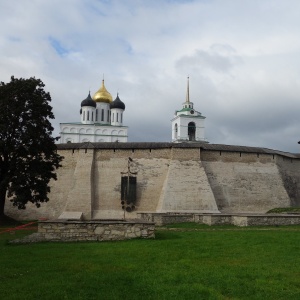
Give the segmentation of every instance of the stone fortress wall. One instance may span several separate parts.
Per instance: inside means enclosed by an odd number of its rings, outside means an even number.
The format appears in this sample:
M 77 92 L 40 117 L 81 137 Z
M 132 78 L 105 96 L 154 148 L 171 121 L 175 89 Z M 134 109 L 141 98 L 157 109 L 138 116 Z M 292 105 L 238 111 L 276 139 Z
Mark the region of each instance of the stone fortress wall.
M 42 218 L 57 219 L 64 213 L 82 212 L 85 220 L 102 219 L 135 219 L 141 212 L 200 213 L 263 213 L 275 207 L 281 207 L 300 206 L 300 156 L 293 154 L 261 148 L 219 145 L 202 143 L 83 143 L 79 144 L 58 144 L 58 151 L 64 158 L 61 168 L 57 172 L 58 180 L 51 183 L 50 201 L 41 205 L 38 209 L 29 202 L 26 210 L 20 212 L 7 201 L 6 214 L 12 217 L 20 219 L 37 219 Z M 127 172 L 128 157 L 132 158 L 131 169 L 137 172 L 137 197 L 136 210 L 124 213 L 121 206 L 121 172 Z

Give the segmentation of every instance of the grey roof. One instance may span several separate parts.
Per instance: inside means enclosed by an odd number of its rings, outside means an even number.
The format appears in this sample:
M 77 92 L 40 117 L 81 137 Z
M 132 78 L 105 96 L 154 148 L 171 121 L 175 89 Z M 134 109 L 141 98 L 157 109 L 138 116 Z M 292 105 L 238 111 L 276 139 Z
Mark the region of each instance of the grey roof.
M 120 99 L 118 95 L 118 93 L 116 99 L 112 102 L 110 104 L 110 109 L 118 108 L 121 109 L 125 110 L 125 105 Z
M 96 108 L 96 102 L 91 98 L 90 91 L 86 99 L 84 99 L 81 103 L 81 107 L 86 106 L 91 106 Z
M 202 149 L 207 150 L 223 151 L 234 152 L 258 153 L 272 154 L 276 154 L 293 158 L 300 158 L 300 154 L 296 154 L 282 151 L 259 147 L 240 146 L 234 145 L 214 144 L 208 144 L 208 143 L 203 145 Z
M 95 143 L 88 142 L 84 143 L 75 143 L 57 144 L 57 149 L 152 149 L 175 148 L 199 148 L 203 150 L 220 151 L 234 152 L 255 153 L 261 153 L 279 155 L 291 158 L 300 158 L 300 154 L 291 153 L 265 148 L 257 147 L 239 146 L 233 145 L 215 144 L 211 144 L 203 142 L 187 143 L 181 143 L 159 142 L 129 142 L 125 143 L 119 142 L 110 142 Z
M 75 143 L 57 144 L 57 148 L 60 149 L 155 149 L 170 148 L 176 144 L 165 142 L 167 143 L 159 142 L 129 142 L 125 143 L 121 142 L 98 142 L 96 143 L 86 142 L 84 143 Z

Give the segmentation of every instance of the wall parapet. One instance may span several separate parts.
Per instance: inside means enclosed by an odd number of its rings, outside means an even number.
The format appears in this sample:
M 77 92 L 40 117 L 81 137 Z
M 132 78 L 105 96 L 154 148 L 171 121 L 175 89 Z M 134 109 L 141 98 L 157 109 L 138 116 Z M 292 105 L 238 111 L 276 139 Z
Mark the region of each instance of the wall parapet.
M 118 220 L 82 221 L 54 220 L 49 221 L 40 221 L 38 224 L 38 233 L 29 236 L 22 240 L 17 240 L 13 243 L 27 243 L 47 241 L 58 242 L 64 242 L 97 241 L 97 242 L 104 241 L 112 241 L 139 238 L 155 238 L 155 225 L 153 222 L 149 222 L 137 220 Z
M 122 220 L 118 221 L 114 220 L 110 221 L 102 220 L 104 221 L 41 221 L 38 225 L 38 232 L 43 235 L 46 240 L 56 241 L 97 241 L 122 240 L 136 238 L 155 238 L 154 232 L 155 226 L 153 222 L 135 221 L 126 221 Z
M 271 226 L 300 225 L 300 215 L 282 214 L 217 214 L 212 215 L 195 215 L 195 222 L 202 224 L 213 225 L 233 225 L 241 227 L 248 226 Z
M 215 225 L 233 225 L 241 227 L 244 226 L 261 226 L 300 225 L 300 215 L 284 214 L 221 214 L 223 213 L 215 214 L 202 214 L 196 213 L 192 214 L 180 213 L 175 214 L 167 213 L 154 213 L 149 212 L 145 213 L 139 213 L 139 215 L 142 219 L 150 221 L 155 222 L 155 224 L 160 226 L 169 224 L 173 223 L 194 222 L 200 224 L 205 224 L 210 226 Z
M 162 142 L 128 142 L 124 143 L 114 142 L 100 142 L 96 143 L 86 142 L 84 143 L 74 143 L 58 144 L 56 145 L 58 150 L 79 149 L 151 149 L 174 148 L 192 148 L 204 150 L 217 151 L 226 152 L 247 153 L 260 154 L 267 154 L 278 155 L 290 158 L 294 158 L 299 159 L 300 155 L 298 154 L 291 153 L 260 147 L 237 146 L 235 145 L 211 144 L 203 142 L 184 142 L 180 143 Z
M 194 214 L 190 213 L 152 213 L 142 212 L 137 214 L 141 219 L 153 222 L 157 225 L 161 226 L 162 225 L 170 224 L 175 223 L 194 222 Z

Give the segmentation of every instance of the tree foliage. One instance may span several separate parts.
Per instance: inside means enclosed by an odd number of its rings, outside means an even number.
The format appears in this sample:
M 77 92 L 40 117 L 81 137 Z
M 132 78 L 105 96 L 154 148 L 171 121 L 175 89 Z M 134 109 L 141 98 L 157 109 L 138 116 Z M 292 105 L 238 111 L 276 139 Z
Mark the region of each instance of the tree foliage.
M 52 108 L 49 104 L 51 100 L 50 94 L 44 90 L 44 83 L 39 79 L 32 77 L 28 79 L 17 79 L 12 76 L 9 83 L 0 82 L 0 216 L 4 214 L 4 207 L 6 194 L 18 209 L 24 209 L 29 201 L 39 207 L 41 203 L 49 200 L 47 195 L 50 191 L 49 182 L 52 179 L 56 180 L 56 175 L 55 171 L 60 165 L 62 157 L 57 154 L 55 142 L 58 139 L 51 136 L 53 129 L 49 119 L 54 119 Z

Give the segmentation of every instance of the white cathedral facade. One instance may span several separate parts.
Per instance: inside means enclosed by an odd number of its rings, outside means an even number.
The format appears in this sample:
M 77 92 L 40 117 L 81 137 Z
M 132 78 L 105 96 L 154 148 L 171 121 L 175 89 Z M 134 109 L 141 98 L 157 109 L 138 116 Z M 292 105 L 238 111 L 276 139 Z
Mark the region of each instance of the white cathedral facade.
M 60 123 L 60 143 L 70 143 L 93 142 L 127 142 L 128 134 L 128 127 L 123 125 L 123 114 L 125 110 L 125 104 L 120 99 L 118 94 L 116 98 L 113 102 L 111 94 L 105 89 L 104 80 L 102 80 L 102 85 L 92 98 L 90 94 L 81 103 L 80 115 L 81 117 L 80 122 L 70 123 Z
M 204 127 L 205 118 L 202 114 L 194 109 L 193 104 L 190 100 L 189 93 L 189 79 L 188 77 L 187 85 L 186 100 L 183 104 L 183 108 L 175 112 L 174 118 L 171 120 L 172 124 L 172 142 L 178 143 L 183 142 L 207 142 L 205 138 L 204 132 L 205 126 Z
M 80 117 L 80 122 L 66 123 L 60 123 L 60 143 L 104 142 L 127 142 L 128 136 L 128 127 L 123 125 L 123 116 L 125 109 L 125 105 L 120 99 L 118 94 L 114 102 L 111 95 L 107 90 L 104 84 L 104 80 L 102 80 L 102 84 L 99 90 L 95 93 L 93 97 L 89 93 L 86 99 L 81 102 Z M 190 101 L 189 90 L 189 79 L 188 77 L 187 86 L 186 99 L 181 110 L 176 111 L 173 119 L 171 120 L 172 124 L 172 142 L 178 143 L 183 142 L 207 142 L 204 133 L 204 128 L 205 117 L 199 112 L 194 109 L 194 104 Z

